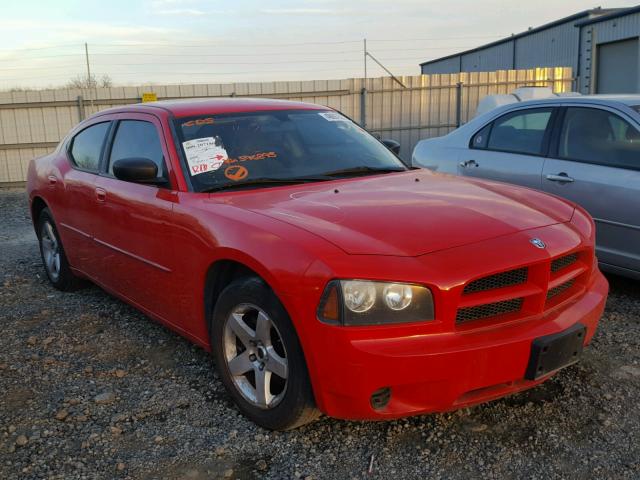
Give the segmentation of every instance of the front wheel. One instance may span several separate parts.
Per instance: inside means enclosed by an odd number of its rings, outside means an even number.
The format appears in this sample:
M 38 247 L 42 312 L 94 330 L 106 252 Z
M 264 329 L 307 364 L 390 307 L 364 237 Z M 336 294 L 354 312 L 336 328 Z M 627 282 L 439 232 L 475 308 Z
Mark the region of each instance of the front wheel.
M 311 421 L 320 415 L 316 408 L 304 358 L 295 330 L 285 310 L 273 292 L 261 280 L 254 278 L 245 278 L 234 282 L 224 289 L 219 298 L 213 314 L 211 333 L 211 343 L 218 371 L 226 388 L 242 412 L 253 421 L 262 427 L 274 430 L 285 430 L 295 428 Z

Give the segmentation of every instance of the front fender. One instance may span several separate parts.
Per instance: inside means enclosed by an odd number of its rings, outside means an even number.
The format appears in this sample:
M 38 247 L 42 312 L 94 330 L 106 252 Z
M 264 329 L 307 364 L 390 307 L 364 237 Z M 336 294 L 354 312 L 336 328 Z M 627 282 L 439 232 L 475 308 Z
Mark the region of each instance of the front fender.
M 187 329 L 203 343 L 208 344 L 207 315 L 202 307 L 205 303 L 205 288 L 210 267 L 220 260 L 230 260 L 241 264 L 257 273 L 272 289 L 281 300 L 291 315 L 295 325 L 297 320 L 288 308 L 284 298 L 298 295 L 304 288 L 302 279 L 307 268 L 319 257 L 340 251 L 326 240 L 299 228 L 278 220 L 219 202 L 209 201 L 207 194 L 181 193 L 174 207 L 175 224 L 170 227 L 173 233 L 172 271 L 176 272 L 177 287 L 182 293 L 184 312 L 188 319 Z

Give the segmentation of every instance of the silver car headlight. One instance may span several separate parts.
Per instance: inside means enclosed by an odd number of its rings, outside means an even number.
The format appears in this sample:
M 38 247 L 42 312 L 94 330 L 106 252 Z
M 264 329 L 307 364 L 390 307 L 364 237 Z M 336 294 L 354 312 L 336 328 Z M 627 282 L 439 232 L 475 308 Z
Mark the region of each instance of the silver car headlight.
M 352 326 L 365 325 L 377 325 L 418 322 L 434 320 L 434 311 L 433 298 L 430 290 L 425 286 L 407 283 L 395 282 L 381 282 L 365 280 L 332 280 L 326 287 L 318 308 L 318 317 L 322 322 L 338 325 Z

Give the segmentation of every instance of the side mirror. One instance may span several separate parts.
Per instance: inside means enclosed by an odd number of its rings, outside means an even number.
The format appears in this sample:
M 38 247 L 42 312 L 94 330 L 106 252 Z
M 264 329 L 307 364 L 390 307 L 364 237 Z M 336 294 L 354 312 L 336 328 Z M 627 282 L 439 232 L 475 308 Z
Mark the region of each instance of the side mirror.
M 399 155 L 401 146 L 400 143 L 392 139 L 382 139 L 381 142 L 390 150 L 397 155 Z
M 149 159 L 145 158 L 126 158 L 115 161 L 113 165 L 113 170 L 115 177 L 121 180 L 135 183 L 152 184 L 158 184 L 165 183 L 166 179 L 158 178 L 158 169 L 156 163 Z

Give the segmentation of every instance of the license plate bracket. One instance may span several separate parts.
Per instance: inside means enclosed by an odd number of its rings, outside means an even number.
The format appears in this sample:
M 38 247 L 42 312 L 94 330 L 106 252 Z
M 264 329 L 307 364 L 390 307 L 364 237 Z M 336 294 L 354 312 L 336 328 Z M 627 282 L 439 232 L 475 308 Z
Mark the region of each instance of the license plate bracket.
M 525 379 L 530 380 L 536 380 L 553 372 L 577 362 L 580 358 L 582 353 L 586 331 L 586 326 L 578 323 L 563 331 L 558 333 L 536 338 L 532 341 L 529 363 L 526 370 Z

